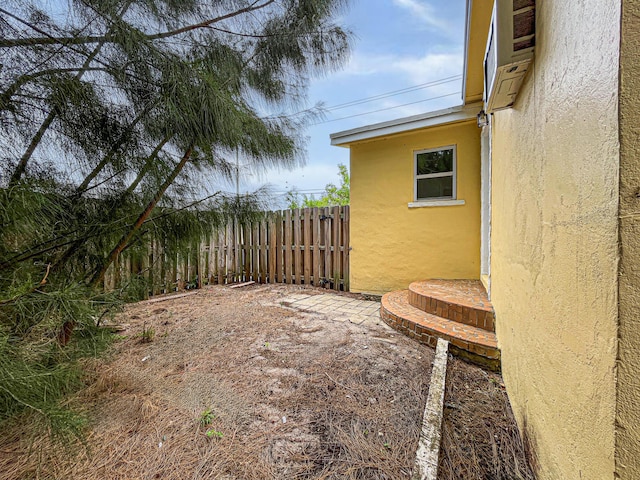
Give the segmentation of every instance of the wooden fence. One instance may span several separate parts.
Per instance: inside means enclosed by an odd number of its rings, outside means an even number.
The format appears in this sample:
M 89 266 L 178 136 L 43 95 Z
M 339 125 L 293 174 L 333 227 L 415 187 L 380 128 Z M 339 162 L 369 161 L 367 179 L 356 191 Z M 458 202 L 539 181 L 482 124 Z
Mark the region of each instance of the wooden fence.
M 210 235 L 176 255 L 166 255 L 160 241 L 152 240 L 147 247 L 147 254 L 135 259 L 125 253 L 113 265 L 105 278 L 105 286 L 107 290 L 113 289 L 134 278 L 144 279 L 150 295 L 200 287 L 206 284 L 229 284 L 241 282 L 304 284 L 345 291 L 349 290 L 349 206 L 336 207 L 309 208 L 271 212 L 260 222 L 241 224 L 234 222 L 212 231 Z

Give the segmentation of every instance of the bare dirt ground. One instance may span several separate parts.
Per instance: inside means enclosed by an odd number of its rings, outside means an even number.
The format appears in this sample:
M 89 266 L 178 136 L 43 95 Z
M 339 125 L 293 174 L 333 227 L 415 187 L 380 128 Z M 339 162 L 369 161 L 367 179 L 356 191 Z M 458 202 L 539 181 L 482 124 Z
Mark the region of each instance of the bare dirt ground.
M 109 358 L 89 364 L 88 386 L 74 401 L 85 408 L 92 419 L 86 448 L 70 458 L 54 448 L 37 449 L 48 440 L 26 438 L 19 427 L 3 433 L 0 443 L 0 478 L 79 479 L 376 479 L 399 479 L 411 476 L 434 351 L 396 333 L 381 322 L 353 323 L 335 320 L 330 313 L 297 312 L 282 306 L 282 299 L 296 292 L 327 293 L 323 290 L 290 286 L 253 286 L 236 289 L 209 286 L 192 296 L 156 303 L 143 302 L 128 306 L 116 321 L 127 326 Z

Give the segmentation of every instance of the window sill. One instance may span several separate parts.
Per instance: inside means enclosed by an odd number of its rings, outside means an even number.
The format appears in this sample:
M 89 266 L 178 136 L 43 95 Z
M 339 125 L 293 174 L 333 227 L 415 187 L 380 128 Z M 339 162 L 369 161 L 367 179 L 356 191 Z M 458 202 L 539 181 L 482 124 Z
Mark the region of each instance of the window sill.
M 455 199 L 457 200 L 434 200 L 410 202 L 408 205 L 409 208 L 436 207 L 447 206 L 456 206 L 465 204 L 465 200 Z

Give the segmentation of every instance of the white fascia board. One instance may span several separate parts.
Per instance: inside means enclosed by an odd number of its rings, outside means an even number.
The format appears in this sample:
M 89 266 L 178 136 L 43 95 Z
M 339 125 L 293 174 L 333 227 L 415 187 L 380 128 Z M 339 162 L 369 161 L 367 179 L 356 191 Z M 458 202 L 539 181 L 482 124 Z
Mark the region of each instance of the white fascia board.
M 462 91 L 462 101 L 464 105 L 466 97 L 467 80 L 468 66 L 468 56 L 469 42 L 471 23 L 472 4 L 473 0 L 466 0 L 466 20 L 465 24 L 464 47 L 463 68 Z
M 482 101 L 467 105 L 462 105 L 450 108 L 402 118 L 335 133 L 330 135 L 331 145 L 338 146 L 347 146 L 352 143 L 356 142 L 410 131 L 420 129 L 465 121 L 475 118 L 482 108 Z

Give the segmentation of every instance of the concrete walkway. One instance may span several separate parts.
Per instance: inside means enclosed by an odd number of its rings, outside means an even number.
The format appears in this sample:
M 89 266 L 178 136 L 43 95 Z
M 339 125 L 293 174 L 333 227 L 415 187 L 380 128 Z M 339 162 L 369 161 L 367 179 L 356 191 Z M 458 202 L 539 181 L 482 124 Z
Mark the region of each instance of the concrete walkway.
M 381 323 L 379 312 L 381 303 L 373 301 L 355 299 L 348 296 L 339 295 L 334 293 L 318 294 L 311 295 L 301 293 L 290 295 L 281 300 L 279 304 L 301 311 L 326 314 L 334 320 L 341 321 L 349 321 L 356 324 Z

